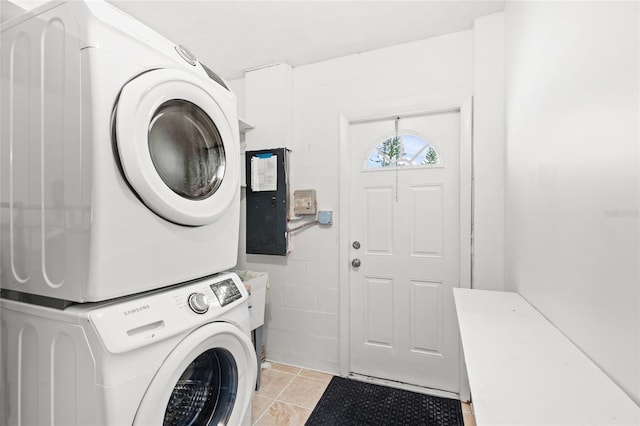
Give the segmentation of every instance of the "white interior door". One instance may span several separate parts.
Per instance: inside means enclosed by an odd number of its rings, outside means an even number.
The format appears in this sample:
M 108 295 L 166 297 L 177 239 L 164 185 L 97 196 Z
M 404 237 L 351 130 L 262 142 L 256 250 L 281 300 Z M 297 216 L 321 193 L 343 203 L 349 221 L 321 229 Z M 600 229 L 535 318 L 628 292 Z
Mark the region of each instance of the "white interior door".
M 357 374 L 451 392 L 459 393 L 459 340 L 452 291 L 460 282 L 460 113 L 456 111 L 398 119 L 398 133 L 404 148 L 397 168 L 393 158 L 386 158 L 384 152 L 390 153 L 395 135 L 395 119 L 350 124 L 350 149 L 349 219 L 351 260 L 359 259 L 359 266 L 351 266 L 349 274 L 350 302 L 350 372 Z

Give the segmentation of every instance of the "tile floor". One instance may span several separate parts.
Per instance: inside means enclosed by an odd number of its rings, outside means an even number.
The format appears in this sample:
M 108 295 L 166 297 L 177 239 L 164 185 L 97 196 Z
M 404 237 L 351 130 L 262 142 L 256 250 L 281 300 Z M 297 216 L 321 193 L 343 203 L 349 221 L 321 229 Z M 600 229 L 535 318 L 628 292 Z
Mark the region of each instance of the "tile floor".
M 465 426 L 476 426 L 475 417 L 473 413 L 471 404 L 467 402 L 463 402 L 462 404 L 462 408 L 464 423 Z
M 271 368 L 262 370 L 261 389 L 254 396 L 252 408 L 252 424 L 258 426 L 303 426 L 321 397 L 333 375 L 282 364 L 271 363 Z M 465 426 L 476 426 L 470 404 L 463 403 L 462 407 Z

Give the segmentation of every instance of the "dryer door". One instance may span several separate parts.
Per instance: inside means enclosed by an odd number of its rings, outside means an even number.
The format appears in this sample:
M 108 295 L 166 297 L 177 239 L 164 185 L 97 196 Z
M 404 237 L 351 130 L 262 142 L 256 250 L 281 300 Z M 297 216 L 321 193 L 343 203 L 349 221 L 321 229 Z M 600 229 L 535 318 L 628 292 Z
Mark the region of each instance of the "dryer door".
M 117 149 L 124 174 L 129 183 L 146 205 L 158 215 L 172 222 L 185 225 L 198 226 L 213 222 L 228 208 L 239 189 L 239 147 L 235 111 L 225 111 L 212 95 L 216 89 L 194 75 L 182 70 L 160 69 L 142 74 L 125 85 L 119 97 L 114 123 Z
M 135 418 L 134 425 L 215 425 L 224 424 L 239 425 L 251 420 L 246 417 L 250 414 L 249 407 L 256 381 L 257 365 L 254 349 L 248 337 L 237 328 L 227 323 L 210 323 L 199 328 L 185 338 L 171 353 L 159 369 L 144 396 Z

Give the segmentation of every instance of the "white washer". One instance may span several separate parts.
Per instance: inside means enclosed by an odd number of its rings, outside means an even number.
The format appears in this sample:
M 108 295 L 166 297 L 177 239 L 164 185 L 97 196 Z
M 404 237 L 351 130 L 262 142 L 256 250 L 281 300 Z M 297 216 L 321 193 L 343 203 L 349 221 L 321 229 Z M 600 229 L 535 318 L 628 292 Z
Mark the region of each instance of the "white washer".
M 188 281 L 230 269 L 236 264 L 239 227 L 240 154 L 236 99 L 221 78 L 198 62 L 185 48 L 177 46 L 114 7 L 102 1 L 80 2 L 52 2 L 1 26 L 0 166 L 1 284 L 5 292 L 15 292 L 45 297 L 52 306 L 66 306 L 68 302 L 100 301 Z
M 255 353 L 249 337 L 248 293 L 235 274 L 225 274 L 203 280 L 109 302 L 73 305 L 63 311 L 4 299 L 0 300 L 0 333 L 2 346 L 0 372 L 0 424 L 111 425 L 249 424 L 251 420 L 251 402 L 256 380 L 257 365 Z

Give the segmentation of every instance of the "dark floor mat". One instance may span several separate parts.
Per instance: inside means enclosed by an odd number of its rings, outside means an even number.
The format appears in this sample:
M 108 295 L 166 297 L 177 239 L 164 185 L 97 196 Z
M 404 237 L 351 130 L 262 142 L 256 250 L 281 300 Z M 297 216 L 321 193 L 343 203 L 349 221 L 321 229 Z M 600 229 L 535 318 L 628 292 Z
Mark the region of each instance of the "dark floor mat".
M 431 396 L 334 376 L 306 423 L 307 426 L 336 425 L 346 426 L 357 425 L 407 425 L 452 426 L 464 426 L 461 404 L 458 400 Z

